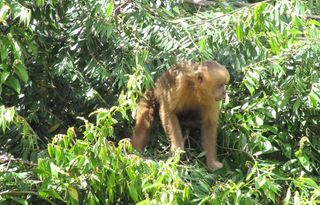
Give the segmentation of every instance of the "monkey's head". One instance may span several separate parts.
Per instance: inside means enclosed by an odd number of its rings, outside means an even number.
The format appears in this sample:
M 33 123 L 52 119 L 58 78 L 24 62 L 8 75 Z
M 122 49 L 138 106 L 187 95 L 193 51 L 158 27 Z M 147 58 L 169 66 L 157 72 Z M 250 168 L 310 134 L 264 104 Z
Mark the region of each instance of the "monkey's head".
M 196 79 L 200 85 L 201 88 L 207 93 L 209 92 L 212 96 L 215 101 L 219 101 L 223 99 L 224 99 L 226 93 L 225 90 L 225 85 L 229 82 L 230 78 L 230 76 L 228 70 L 223 66 L 215 61 L 204 61 L 198 65 L 196 72 L 195 70 L 196 78 Z

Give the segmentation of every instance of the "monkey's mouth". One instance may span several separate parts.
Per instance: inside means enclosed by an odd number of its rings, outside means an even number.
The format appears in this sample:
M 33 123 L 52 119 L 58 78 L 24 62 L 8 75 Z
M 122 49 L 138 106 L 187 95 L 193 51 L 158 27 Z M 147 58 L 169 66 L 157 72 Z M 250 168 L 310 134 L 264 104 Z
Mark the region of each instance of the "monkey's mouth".
M 224 97 L 219 98 L 217 97 L 216 96 L 215 101 L 220 101 L 224 99 Z

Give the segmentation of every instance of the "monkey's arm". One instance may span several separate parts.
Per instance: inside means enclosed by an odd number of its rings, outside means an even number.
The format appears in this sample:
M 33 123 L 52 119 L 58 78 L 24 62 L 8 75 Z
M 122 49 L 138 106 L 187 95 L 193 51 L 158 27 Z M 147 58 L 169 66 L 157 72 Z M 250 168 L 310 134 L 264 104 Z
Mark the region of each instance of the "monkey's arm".
M 142 98 L 140 100 L 138 104 L 137 103 L 136 123 L 133 132 L 132 142 L 132 146 L 136 149 L 140 151 L 143 151 L 149 141 L 151 128 L 153 120 L 154 107 L 153 100 L 153 92 L 146 92 L 148 99 Z
M 206 154 L 206 162 L 209 170 L 212 171 L 223 167 L 223 164 L 218 161 L 217 156 L 217 132 L 218 122 L 217 124 L 218 115 L 214 115 L 212 114 L 217 113 L 217 109 L 214 113 L 212 110 L 208 110 L 206 114 L 202 114 L 203 118 L 203 122 L 201 128 L 201 142 Z
M 162 101 L 161 103 L 160 101 L 160 111 L 159 109 L 160 114 L 160 118 L 165 132 L 171 142 L 171 150 L 173 151 L 179 148 L 182 149 L 184 149 L 184 142 L 180 126 L 177 115 L 174 112 L 170 111 L 169 106 L 167 103 Z

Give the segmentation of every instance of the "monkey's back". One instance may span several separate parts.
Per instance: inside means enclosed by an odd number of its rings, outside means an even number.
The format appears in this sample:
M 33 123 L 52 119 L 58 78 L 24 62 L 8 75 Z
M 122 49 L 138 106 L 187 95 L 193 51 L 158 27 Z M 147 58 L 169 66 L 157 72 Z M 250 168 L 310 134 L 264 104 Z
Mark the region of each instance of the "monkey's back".
M 192 67 L 190 62 L 183 62 L 185 63 L 180 63 L 166 71 L 165 73 L 161 75 L 159 79 L 156 81 L 154 91 L 155 97 L 160 104 L 163 103 L 170 108 L 171 112 L 177 112 L 185 110 L 190 110 L 197 109 L 198 106 L 200 106 L 195 87 L 194 77 L 193 79 L 192 73 L 194 73 L 194 66 Z

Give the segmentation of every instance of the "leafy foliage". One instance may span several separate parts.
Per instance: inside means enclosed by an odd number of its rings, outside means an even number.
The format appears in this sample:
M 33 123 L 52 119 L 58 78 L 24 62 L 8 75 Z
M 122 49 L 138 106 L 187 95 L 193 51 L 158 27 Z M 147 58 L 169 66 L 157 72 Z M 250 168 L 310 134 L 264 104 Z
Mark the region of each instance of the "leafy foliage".
M 320 0 L 296 1 L 261 1 L 254 3 L 235 1 L 220 1 L 209 7 L 202 7 L 177 1 L 93 1 L 89 0 L 73 1 L 33 1 L 5 0 L 0 3 L 0 145 L 0 202 L 24 204 L 42 203 L 57 204 L 263 204 L 320 204 L 320 142 L 319 138 L 320 86 L 320 43 L 319 26 Z M 228 87 L 228 97 L 222 105 L 219 138 L 219 158 L 223 160 L 224 168 L 213 173 L 208 173 L 203 166 L 203 153 L 199 153 L 198 146 L 187 149 L 190 162 L 179 155 L 168 157 L 164 136 L 156 130 L 153 135 L 158 135 L 148 152 L 143 154 L 134 153 L 126 137 L 130 135 L 130 124 L 134 115 L 135 102 L 145 88 L 152 86 L 152 80 L 177 61 L 184 60 L 199 60 L 216 59 L 227 67 L 232 75 L 231 83 Z

